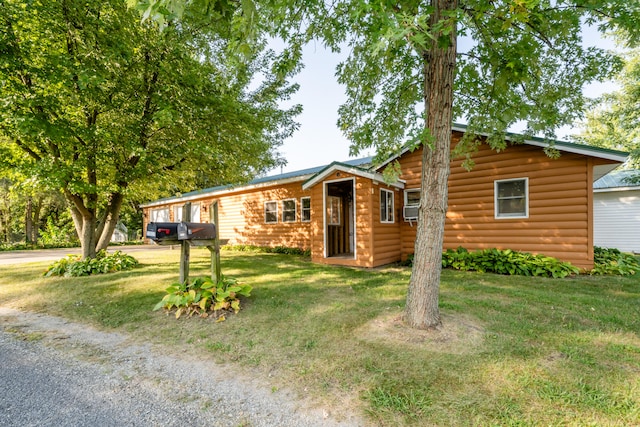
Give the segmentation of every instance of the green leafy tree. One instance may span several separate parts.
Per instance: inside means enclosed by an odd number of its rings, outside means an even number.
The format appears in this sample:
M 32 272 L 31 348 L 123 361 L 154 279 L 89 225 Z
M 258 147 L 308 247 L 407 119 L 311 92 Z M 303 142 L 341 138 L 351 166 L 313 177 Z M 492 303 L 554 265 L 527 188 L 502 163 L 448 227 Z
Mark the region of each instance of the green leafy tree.
M 255 3 L 258 16 L 277 27 L 267 28 L 297 46 L 314 37 L 320 37 L 333 49 L 347 48 L 350 56 L 338 67 L 337 77 L 347 88 L 348 101 L 340 108 L 339 125 L 352 142 L 352 154 L 370 147 L 376 147 L 380 160 L 407 144 L 424 147 L 421 195 L 413 269 L 406 304 L 405 319 L 412 328 L 435 328 L 441 323 L 438 305 L 442 249 L 447 200 L 452 120 L 455 116 L 468 122 L 468 131 L 458 150 L 469 155 L 477 144 L 477 133 L 487 134 L 489 144 L 498 149 L 505 149 L 505 133 L 512 125 L 525 124 L 526 133 L 554 137 L 556 128 L 573 122 L 581 113 L 585 104 L 582 92 L 583 84 L 608 77 L 619 65 L 617 58 L 597 47 L 583 47 L 580 27 L 584 24 L 596 25 L 601 32 L 620 28 L 629 42 L 636 42 L 640 29 L 640 10 L 635 2 L 624 0 L 501 0 L 469 0 L 391 1 L 337 0 L 333 1 L 288 0 Z M 185 4 L 177 0 L 152 0 L 149 9 L 162 14 L 161 5 Z M 215 4 L 219 2 L 201 0 L 198 4 Z
M 600 97 L 595 105 L 586 115 L 586 119 L 582 124 L 582 132 L 575 136 L 575 141 L 601 147 L 623 150 L 630 153 L 630 159 L 625 165 L 630 168 L 640 169 L 640 49 L 629 52 L 626 56 L 625 66 L 621 73 L 615 79 L 619 89 Z
M 0 235 L 5 243 L 12 243 L 23 238 L 26 243 L 37 243 L 42 216 L 47 215 L 51 208 L 60 202 L 59 193 L 46 189 L 36 177 L 28 175 L 29 168 L 34 164 L 18 147 L 10 143 L 6 137 L 0 137 L 0 174 L 2 178 L 0 186 Z
M 126 198 L 164 195 L 193 189 L 205 177 L 208 182 L 222 183 L 244 181 L 281 163 L 276 147 L 297 127 L 293 119 L 300 108 L 280 109 L 277 102 L 287 98 L 297 88 L 287 83 L 287 75 L 278 58 L 257 41 L 240 49 L 228 49 L 235 29 L 235 15 L 226 8 L 213 8 L 199 20 L 167 26 L 161 34 L 153 21 L 141 25 L 138 13 L 126 7 L 125 0 L 56 0 L 41 2 L 21 0 L 0 0 L 0 132 L 8 138 L 0 142 L 5 150 L 8 144 L 19 148 L 31 158 L 26 176 L 35 176 L 48 188 L 61 190 L 67 202 L 82 246 L 83 258 L 94 258 L 97 251 L 107 246 Z

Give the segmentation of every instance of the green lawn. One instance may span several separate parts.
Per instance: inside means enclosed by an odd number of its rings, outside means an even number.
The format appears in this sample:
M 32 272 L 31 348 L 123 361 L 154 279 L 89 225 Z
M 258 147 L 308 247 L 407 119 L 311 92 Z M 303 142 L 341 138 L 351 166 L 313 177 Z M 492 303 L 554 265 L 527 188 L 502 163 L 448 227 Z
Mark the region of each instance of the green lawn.
M 251 298 L 243 302 L 243 311 L 221 323 L 199 318 L 177 319 L 151 309 L 164 295 L 163 289 L 177 279 L 179 251 L 150 251 L 136 254 L 142 265 L 133 271 L 87 278 L 43 278 L 41 274 L 48 262 L 4 267 L 0 280 L 0 305 L 54 314 L 107 329 L 125 331 L 141 339 L 165 345 L 169 351 L 185 351 L 231 365 L 232 370 L 246 369 L 269 380 L 275 393 L 279 387 L 291 387 L 335 408 L 335 412 L 359 411 L 375 425 L 582 425 L 613 426 L 640 425 L 640 277 L 589 277 L 545 279 L 443 271 L 441 287 L 442 332 L 409 331 L 397 320 L 403 309 L 410 269 L 401 266 L 370 270 L 320 266 L 296 256 L 239 252 L 222 252 L 223 273 L 255 287 Z M 209 260 L 207 250 L 193 250 L 191 256 L 191 277 L 208 274 Z

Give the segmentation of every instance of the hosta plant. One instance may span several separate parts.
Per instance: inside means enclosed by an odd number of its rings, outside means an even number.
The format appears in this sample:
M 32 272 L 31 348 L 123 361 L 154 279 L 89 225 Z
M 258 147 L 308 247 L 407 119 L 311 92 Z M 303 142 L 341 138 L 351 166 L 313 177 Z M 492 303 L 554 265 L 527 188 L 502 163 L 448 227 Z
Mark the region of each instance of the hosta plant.
M 55 262 L 48 267 L 44 274 L 46 276 L 57 276 L 74 277 L 85 276 L 95 274 L 102 274 L 131 269 L 138 265 L 138 261 L 133 257 L 119 251 L 109 254 L 104 249 L 97 253 L 95 258 L 82 260 L 79 255 L 70 255 Z
M 559 278 L 577 274 L 581 271 L 578 268 L 567 262 L 563 262 L 555 258 L 542 255 L 538 255 L 510 250 L 488 249 L 470 252 L 464 248 L 460 247 L 455 250 L 449 249 L 443 253 L 442 264 L 444 268 L 451 268 L 463 271 L 471 271 L 488 272 L 507 275 L 537 276 Z
M 594 267 L 590 272 L 591 275 L 633 275 L 640 271 L 640 263 L 636 257 L 629 253 L 624 253 L 617 249 L 610 248 L 594 247 Z
M 158 310 L 163 308 L 169 312 L 176 308 L 175 316 L 177 320 L 184 314 L 189 316 L 196 315 L 203 317 L 213 316 L 220 321 L 225 320 L 224 313 L 229 312 L 239 313 L 240 307 L 240 296 L 249 297 L 252 290 L 252 286 L 238 284 L 237 280 L 222 276 L 220 282 L 216 283 L 209 277 L 200 277 L 191 282 L 175 283 L 166 289 L 167 294 L 163 298 L 153 309 Z

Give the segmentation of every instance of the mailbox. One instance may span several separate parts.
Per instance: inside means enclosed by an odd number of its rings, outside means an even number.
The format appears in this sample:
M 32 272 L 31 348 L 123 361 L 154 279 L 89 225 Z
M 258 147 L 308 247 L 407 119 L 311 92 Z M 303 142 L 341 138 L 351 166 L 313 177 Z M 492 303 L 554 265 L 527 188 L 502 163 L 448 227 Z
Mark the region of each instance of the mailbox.
M 177 229 L 177 238 L 180 240 L 214 240 L 216 237 L 216 228 L 214 224 L 206 223 L 179 222 Z
M 157 242 L 168 241 L 174 241 L 178 239 L 178 223 L 164 222 L 152 222 L 147 225 L 146 237 L 151 239 Z

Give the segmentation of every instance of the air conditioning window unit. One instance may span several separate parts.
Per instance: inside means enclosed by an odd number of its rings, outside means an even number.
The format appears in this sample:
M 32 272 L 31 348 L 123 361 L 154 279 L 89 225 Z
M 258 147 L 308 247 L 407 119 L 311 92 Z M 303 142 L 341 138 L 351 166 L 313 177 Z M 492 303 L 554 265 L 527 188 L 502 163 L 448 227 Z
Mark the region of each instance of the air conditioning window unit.
M 405 221 L 413 221 L 418 219 L 418 214 L 419 206 L 415 205 L 411 205 L 407 206 L 403 206 L 403 216 Z

